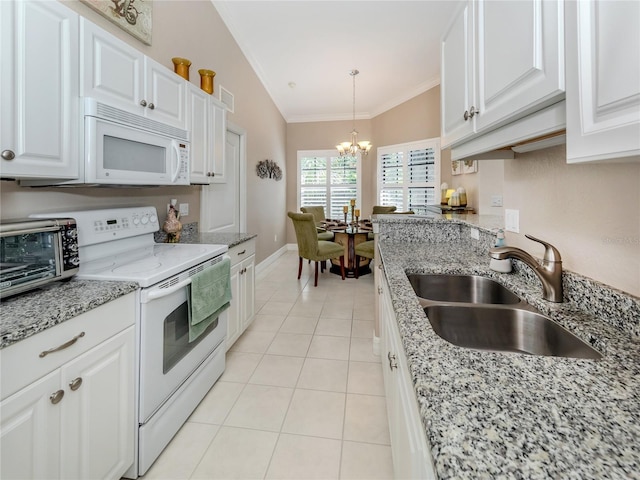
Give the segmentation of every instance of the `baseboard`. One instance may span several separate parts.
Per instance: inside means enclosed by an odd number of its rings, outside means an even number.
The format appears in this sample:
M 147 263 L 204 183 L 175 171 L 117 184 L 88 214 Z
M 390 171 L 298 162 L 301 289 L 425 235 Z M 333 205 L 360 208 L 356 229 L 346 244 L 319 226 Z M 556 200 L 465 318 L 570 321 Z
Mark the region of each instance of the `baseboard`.
M 271 255 L 255 266 L 255 270 L 257 276 L 258 275 L 268 268 L 272 264 L 281 256 L 289 250 L 288 245 L 285 245 L 276 251 Z
M 291 244 L 287 244 L 286 247 L 287 251 L 297 251 L 298 247 L 297 248 L 297 243 L 295 244 L 289 243 Z

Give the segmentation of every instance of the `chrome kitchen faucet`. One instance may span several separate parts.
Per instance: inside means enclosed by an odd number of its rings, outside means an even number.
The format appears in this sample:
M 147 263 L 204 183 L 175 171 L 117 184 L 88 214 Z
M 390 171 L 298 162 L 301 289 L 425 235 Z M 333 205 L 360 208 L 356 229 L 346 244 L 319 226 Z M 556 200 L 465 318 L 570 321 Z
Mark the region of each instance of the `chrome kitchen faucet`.
M 534 272 L 542 282 L 543 292 L 543 298 L 548 301 L 560 303 L 563 301 L 562 274 L 562 265 L 561 256 L 558 250 L 550 244 L 527 234 L 524 236 L 533 241 L 541 243 L 545 248 L 543 260 L 541 264 L 532 256 L 525 251 L 519 248 L 510 246 L 498 247 L 490 249 L 489 253 L 492 258 L 500 260 L 511 258 L 517 259 L 528 265 Z

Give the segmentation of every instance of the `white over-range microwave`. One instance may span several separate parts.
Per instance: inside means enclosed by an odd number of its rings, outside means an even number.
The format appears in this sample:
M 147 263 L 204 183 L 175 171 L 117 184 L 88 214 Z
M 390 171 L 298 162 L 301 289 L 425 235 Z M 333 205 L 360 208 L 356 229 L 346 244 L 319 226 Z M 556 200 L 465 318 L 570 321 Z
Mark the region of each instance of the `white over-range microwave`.
M 45 180 L 23 181 L 23 185 L 117 185 L 128 186 L 189 185 L 190 155 L 189 132 L 185 130 L 110 106 L 91 98 L 84 98 L 82 119 L 84 132 L 78 179 L 57 181 Z

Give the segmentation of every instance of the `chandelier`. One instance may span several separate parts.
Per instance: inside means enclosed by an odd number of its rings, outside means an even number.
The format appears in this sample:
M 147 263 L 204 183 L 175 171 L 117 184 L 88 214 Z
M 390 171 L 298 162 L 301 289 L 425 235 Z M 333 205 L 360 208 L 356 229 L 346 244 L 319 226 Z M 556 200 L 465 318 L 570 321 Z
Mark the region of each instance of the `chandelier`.
M 351 141 L 342 142 L 336 146 L 340 156 L 354 156 L 359 152 L 363 155 L 367 155 L 372 146 L 369 141 L 362 141 L 358 142 L 357 137 L 358 133 L 355 129 L 355 78 L 360 72 L 356 69 L 349 72 L 353 79 L 353 129 L 351 133 Z

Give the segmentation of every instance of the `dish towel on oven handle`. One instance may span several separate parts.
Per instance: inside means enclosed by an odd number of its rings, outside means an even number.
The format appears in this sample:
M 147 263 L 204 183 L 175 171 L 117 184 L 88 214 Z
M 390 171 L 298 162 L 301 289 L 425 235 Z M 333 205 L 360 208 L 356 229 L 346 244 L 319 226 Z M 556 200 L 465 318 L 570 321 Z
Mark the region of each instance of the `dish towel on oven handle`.
M 196 340 L 218 317 L 222 312 L 230 306 L 231 294 L 230 269 L 230 258 L 225 258 L 221 261 L 191 277 L 191 284 L 189 300 L 189 311 L 190 315 L 189 328 L 189 342 Z

